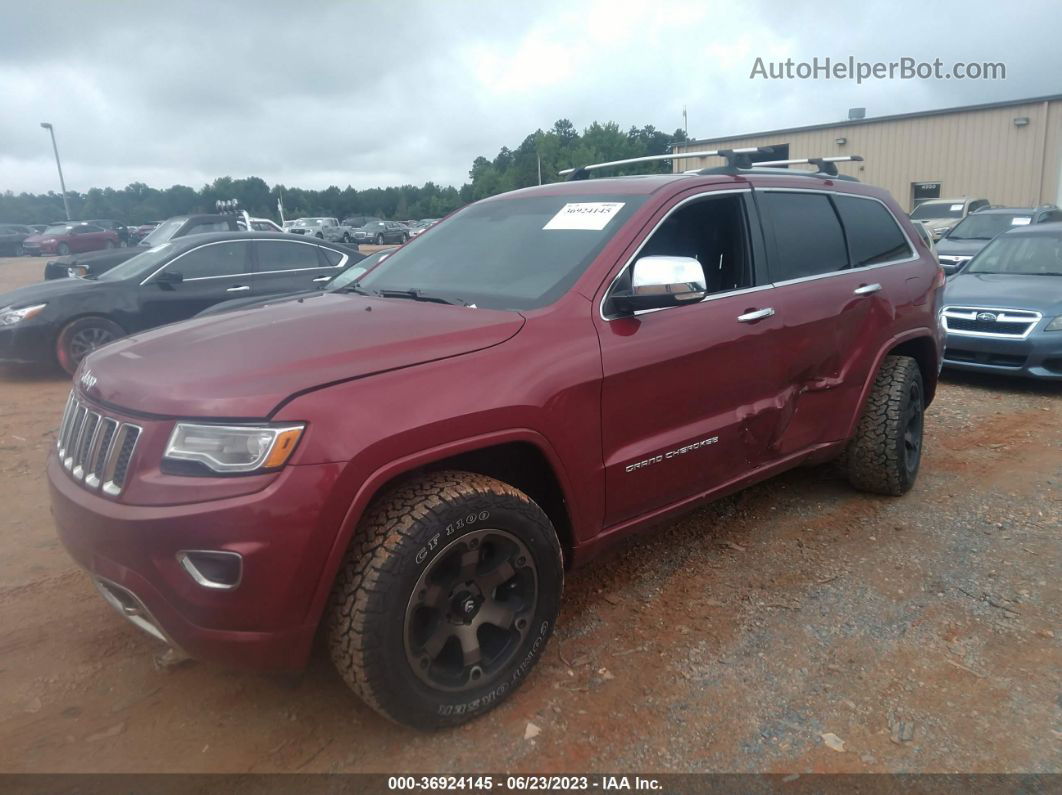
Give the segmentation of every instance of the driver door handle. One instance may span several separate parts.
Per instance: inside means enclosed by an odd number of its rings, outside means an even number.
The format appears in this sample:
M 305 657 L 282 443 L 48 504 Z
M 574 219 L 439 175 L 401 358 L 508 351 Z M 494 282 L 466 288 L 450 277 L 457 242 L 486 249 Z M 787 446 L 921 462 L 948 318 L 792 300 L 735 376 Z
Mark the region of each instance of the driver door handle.
M 333 277 L 327 275 L 312 279 L 313 283 L 320 283 L 329 281 Z
M 863 285 L 855 289 L 853 293 L 860 296 L 873 294 L 882 290 L 882 285 L 878 283 L 873 283 L 871 284 Z
M 770 307 L 752 311 L 738 316 L 737 321 L 745 323 L 750 323 L 773 316 L 776 311 L 772 308 Z
M 225 291 L 231 293 L 238 292 L 242 292 L 249 291 L 251 288 L 247 285 L 238 285 L 230 287 Z

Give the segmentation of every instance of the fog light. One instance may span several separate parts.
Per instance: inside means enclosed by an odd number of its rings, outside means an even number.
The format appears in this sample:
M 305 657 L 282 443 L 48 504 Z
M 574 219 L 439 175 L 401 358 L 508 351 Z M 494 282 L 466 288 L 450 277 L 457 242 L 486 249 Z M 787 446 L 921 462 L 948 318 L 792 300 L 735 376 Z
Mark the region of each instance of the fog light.
M 176 556 L 179 563 L 198 585 L 205 588 L 220 590 L 231 590 L 237 588 L 242 579 L 242 556 L 237 553 L 228 551 L 194 550 L 181 550 Z

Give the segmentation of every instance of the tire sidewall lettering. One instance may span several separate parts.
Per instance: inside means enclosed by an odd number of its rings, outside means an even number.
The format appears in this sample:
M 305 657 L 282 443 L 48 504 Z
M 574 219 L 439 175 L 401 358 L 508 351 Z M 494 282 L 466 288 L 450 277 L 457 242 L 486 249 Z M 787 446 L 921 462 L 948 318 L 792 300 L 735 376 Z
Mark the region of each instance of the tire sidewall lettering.
M 548 639 L 551 627 L 551 621 L 547 619 L 540 622 L 538 634 L 525 656 L 515 668 L 510 676 L 483 695 L 471 700 L 454 704 L 438 704 L 437 714 L 441 716 L 451 716 L 469 714 L 501 700 L 509 690 L 514 689 L 523 678 L 527 675 Z
M 440 547 L 440 542 L 444 539 L 448 541 L 452 538 L 472 530 L 490 518 L 491 514 L 489 510 L 482 510 L 478 512 L 471 512 L 453 522 L 449 523 L 443 531 L 435 533 L 417 552 L 415 556 L 416 565 L 422 565 L 426 563 L 433 553 L 438 551 Z

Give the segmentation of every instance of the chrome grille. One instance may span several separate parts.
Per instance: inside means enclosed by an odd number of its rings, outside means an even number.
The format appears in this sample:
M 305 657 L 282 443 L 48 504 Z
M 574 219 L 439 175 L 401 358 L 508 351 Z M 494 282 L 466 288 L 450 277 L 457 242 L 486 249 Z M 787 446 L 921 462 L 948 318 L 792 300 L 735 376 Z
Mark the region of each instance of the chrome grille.
M 142 431 L 142 427 L 107 416 L 80 401 L 72 391 L 63 414 L 56 442 L 59 460 L 72 477 L 90 489 L 98 489 L 110 496 L 118 496 L 123 490 L 131 461 Z
M 1009 339 L 1023 339 L 1027 337 L 1042 318 L 1042 314 L 1036 311 L 983 307 L 949 306 L 943 309 L 943 318 L 946 330 L 951 333 L 968 336 Z

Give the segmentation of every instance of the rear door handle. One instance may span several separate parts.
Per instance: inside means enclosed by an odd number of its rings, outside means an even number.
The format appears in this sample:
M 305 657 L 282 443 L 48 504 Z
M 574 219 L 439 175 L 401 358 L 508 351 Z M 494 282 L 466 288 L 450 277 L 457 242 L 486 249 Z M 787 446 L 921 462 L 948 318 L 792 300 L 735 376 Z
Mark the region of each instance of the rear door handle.
M 327 275 L 313 279 L 313 283 L 320 283 L 330 281 L 332 277 Z
M 232 293 L 236 292 L 240 292 L 249 291 L 251 288 L 247 285 L 237 285 L 227 289 L 226 292 Z
M 764 319 L 774 315 L 776 311 L 772 308 L 768 307 L 763 309 L 755 310 L 738 316 L 737 321 L 745 323 L 749 323 Z
M 857 288 L 853 291 L 855 295 L 863 296 L 872 294 L 882 290 L 882 285 L 878 283 L 873 283 L 871 284 L 863 285 Z

